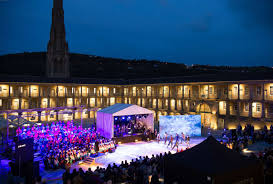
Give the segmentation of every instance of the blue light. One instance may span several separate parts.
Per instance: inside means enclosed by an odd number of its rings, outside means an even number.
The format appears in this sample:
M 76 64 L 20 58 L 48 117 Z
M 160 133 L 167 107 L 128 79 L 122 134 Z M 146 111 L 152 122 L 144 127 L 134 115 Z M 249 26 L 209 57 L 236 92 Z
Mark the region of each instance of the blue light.
M 123 121 L 125 118 L 126 117 L 122 117 Z
M 129 119 L 131 119 L 130 115 L 128 118 Z
M 115 117 L 115 120 L 117 120 L 117 117 Z

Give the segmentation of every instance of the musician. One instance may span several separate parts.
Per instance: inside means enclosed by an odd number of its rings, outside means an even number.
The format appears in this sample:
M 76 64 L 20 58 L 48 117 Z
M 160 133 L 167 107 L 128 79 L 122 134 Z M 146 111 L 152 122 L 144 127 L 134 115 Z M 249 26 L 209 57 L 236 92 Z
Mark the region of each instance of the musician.
M 96 140 L 94 149 L 96 153 L 96 155 L 98 155 L 99 149 L 99 142 L 100 141 Z

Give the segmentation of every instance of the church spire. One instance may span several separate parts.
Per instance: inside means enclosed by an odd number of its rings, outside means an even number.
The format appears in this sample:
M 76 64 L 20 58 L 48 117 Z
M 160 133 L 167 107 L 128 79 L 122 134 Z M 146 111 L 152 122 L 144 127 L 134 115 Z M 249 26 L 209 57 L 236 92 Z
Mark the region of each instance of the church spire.
M 69 70 L 70 70 L 69 62 L 68 49 L 68 44 L 66 41 L 65 27 L 64 23 L 64 19 L 63 0 L 53 0 L 52 17 L 52 22 L 51 26 L 50 39 L 48 43 L 47 52 L 47 72 L 46 72 L 48 77 L 61 78 L 68 78 L 70 74 Z

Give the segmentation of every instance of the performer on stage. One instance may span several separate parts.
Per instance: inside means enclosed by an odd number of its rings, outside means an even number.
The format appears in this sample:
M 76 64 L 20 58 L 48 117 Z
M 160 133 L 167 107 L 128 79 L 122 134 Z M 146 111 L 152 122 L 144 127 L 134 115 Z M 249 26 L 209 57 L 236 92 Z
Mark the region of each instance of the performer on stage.
M 187 148 L 191 147 L 190 146 L 190 137 L 188 136 L 186 136 L 186 140 Z
M 157 141 L 159 144 L 160 140 L 160 133 L 158 133 L 157 136 Z
M 184 140 L 185 142 L 185 136 L 183 132 L 181 134 L 181 144 L 182 144 Z
M 163 144 L 166 144 L 168 137 L 167 131 L 166 133 L 165 131 L 164 140 L 165 138 L 165 143 Z
M 177 132 L 176 137 L 175 143 L 172 149 L 174 149 L 176 146 L 178 151 L 179 138 L 179 136 Z
M 172 148 L 173 144 L 173 136 L 171 134 L 169 143 L 167 147 L 168 147 L 170 144 Z

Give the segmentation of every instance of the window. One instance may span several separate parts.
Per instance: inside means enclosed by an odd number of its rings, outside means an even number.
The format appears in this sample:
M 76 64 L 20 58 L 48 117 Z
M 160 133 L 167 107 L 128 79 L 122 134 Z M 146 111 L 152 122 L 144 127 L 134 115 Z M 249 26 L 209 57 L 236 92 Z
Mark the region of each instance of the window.
M 2 105 L 2 99 L 0 99 L 0 108 Z
M 234 92 L 238 92 L 238 87 L 236 85 L 234 88 Z
M 273 95 L 273 86 L 270 86 L 270 95 Z
M 249 103 L 246 103 L 245 106 L 245 111 L 248 112 L 249 110 Z
M 260 96 L 261 94 L 261 90 L 262 92 L 261 87 L 257 87 L 257 95 Z
M 96 88 L 94 88 L 93 93 L 96 94 Z
M 0 92 L 2 92 L 2 87 L 0 87 Z
M 226 102 L 223 102 L 223 109 L 226 110 Z
M 113 88 L 113 92 L 115 95 L 116 91 L 116 88 Z
M 209 93 L 211 96 L 212 93 L 212 89 L 213 91 L 212 87 L 209 87 Z
M 273 112 L 273 104 L 270 104 L 269 107 L 268 112 L 272 114 Z
M 258 104 L 256 106 L 256 112 L 261 112 L 261 106 L 262 105 Z
M 249 95 L 249 88 L 247 87 L 245 87 L 245 95 Z
M 234 105 L 234 110 L 237 111 L 238 110 L 238 106 L 236 102 Z

